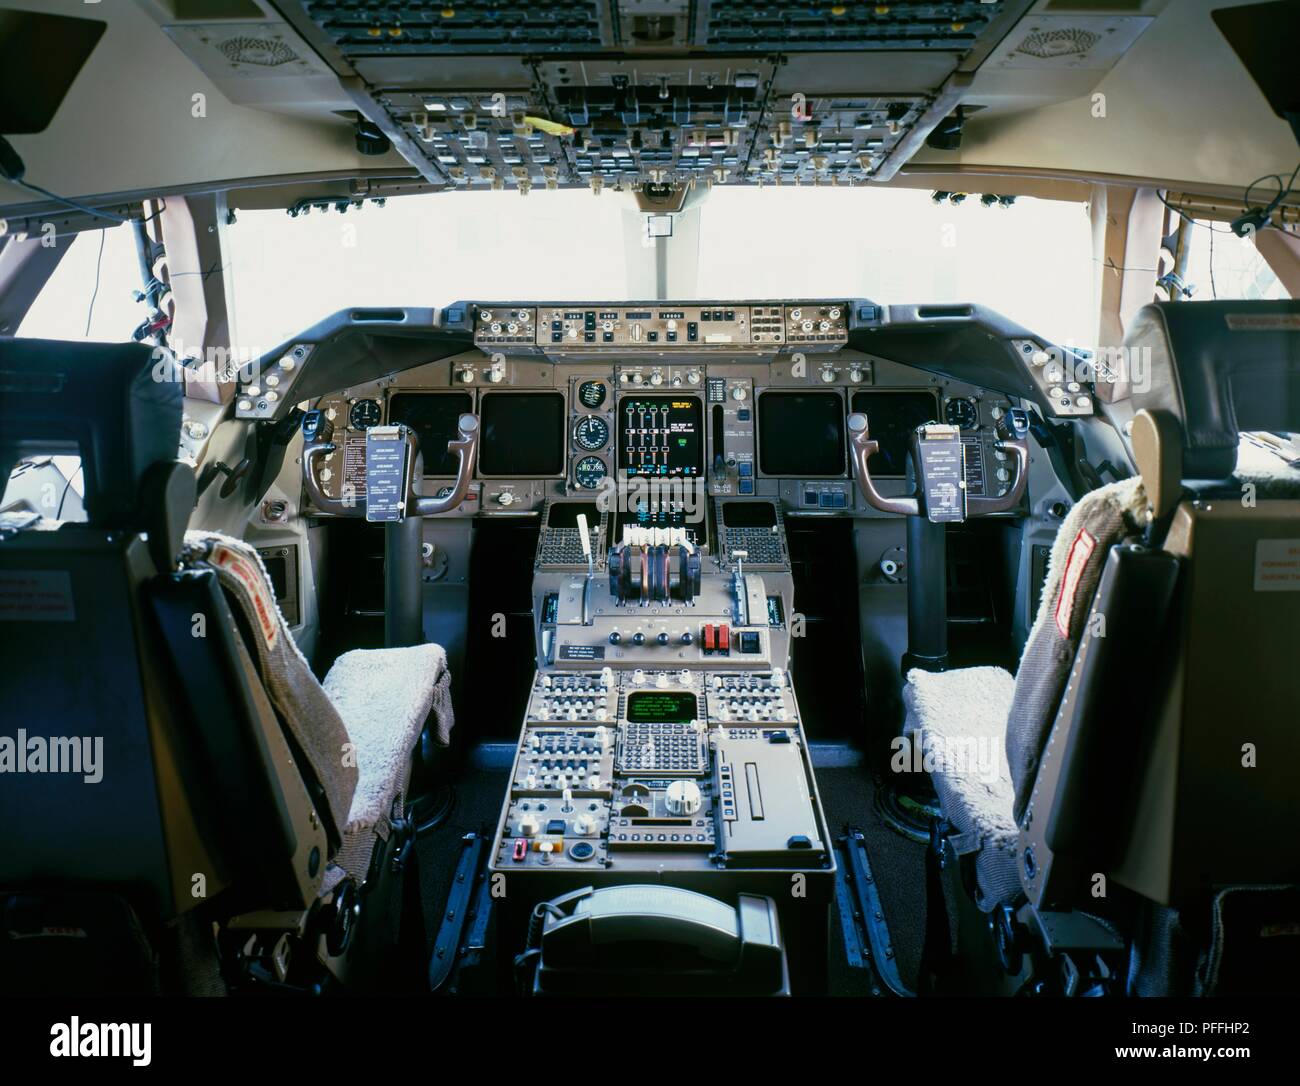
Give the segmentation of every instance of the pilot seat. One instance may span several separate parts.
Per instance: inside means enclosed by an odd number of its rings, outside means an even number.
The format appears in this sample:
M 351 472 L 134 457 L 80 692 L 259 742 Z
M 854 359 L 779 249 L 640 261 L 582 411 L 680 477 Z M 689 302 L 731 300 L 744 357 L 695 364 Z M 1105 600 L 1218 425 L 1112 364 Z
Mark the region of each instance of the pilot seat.
M 253 546 L 217 533 L 185 530 L 195 504 L 194 470 L 176 459 L 182 414 L 182 376 L 170 354 L 147 346 L 0 339 L 0 469 L 7 476 L 21 456 L 65 452 L 80 455 L 86 482 L 86 524 L 60 524 L 25 515 L 0 523 L 0 625 L 6 646 L 0 666 L 6 693 L 0 752 L 20 760 L 0 791 L 0 816 L 11 844 L 0 852 L 0 914 L 11 937 L 0 941 L 0 978 L 21 991 L 171 991 L 216 993 L 251 984 L 310 991 L 342 983 L 362 988 L 393 962 L 408 961 L 418 975 L 425 957 L 408 792 L 422 730 L 446 744 L 453 723 L 446 653 L 433 643 L 344 653 L 319 683 L 275 604 L 270 579 Z
M 1296 808 L 1293 768 L 1300 756 L 1300 677 L 1294 669 L 1300 610 L 1300 472 L 1240 441 L 1240 431 L 1300 431 L 1300 304 L 1295 301 L 1150 304 L 1135 317 L 1123 349 L 1130 368 L 1112 388 L 1112 411 L 1133 411 L 1128 437 L 1139 475 L 1084 494 L 1064 519 L 1053 547 L 1039 607 L 1015 676 L 993 667 L 907 674 L 905 731 L 923 750 L 944 814 L 931 833 L 926 971 L 937 986 L 956 968 L 942 884 L 987 914 L 996 959 L 1012 989 L 1179 994 L 1230 991 L 1232 977 L 1256 992 L 1293 975 L 1294 955 L 1260 932 L 1289 929 L 1300 916 L 1300 851 L 1287 845 Z M 960 958 L 975 961 L 969 943 L 980 927 L 967 909 L 958 922 Z M 1047 959 L 1059 968 L 1042 980 Z

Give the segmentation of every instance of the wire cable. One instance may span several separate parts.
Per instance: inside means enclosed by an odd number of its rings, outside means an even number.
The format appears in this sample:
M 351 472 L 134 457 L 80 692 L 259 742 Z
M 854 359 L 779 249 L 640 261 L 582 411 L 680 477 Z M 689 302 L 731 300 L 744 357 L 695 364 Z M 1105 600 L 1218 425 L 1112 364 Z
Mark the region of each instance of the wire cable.
M 106 231 L 101 229 L 98 254 L 96 262 L 94 286 L 88 309 L 84 338 L 89 339 L 92 318 L 95 304 L 99 290 Z
M 11 183 L 73 209 L 92 216 L 108 220 L 118 224 L 123 224 L 133 221 L 129 218 L 114 213 L 101 210 L 58 195 L 39 186 L 21 180 L 9 179 Z

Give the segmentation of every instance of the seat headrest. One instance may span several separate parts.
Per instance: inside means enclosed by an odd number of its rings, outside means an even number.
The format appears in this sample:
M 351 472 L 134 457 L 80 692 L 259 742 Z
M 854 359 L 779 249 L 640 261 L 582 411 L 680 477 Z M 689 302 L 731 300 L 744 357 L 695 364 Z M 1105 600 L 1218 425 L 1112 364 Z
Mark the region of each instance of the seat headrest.
M 81 455 L 88 522 L 95 527 L 138 527 L 143 511 L 142 484 L 149 469 L 159 461 L 176 461 L 182 417 L 183 388 L 180 370 L 170 352 L 138 343 L 106 344 L 0 337 L 0 469 L 5 479 L 22 456 L 63 451 Z
M 1132 380 L 1133 409 L 1170 412 L 1178 421 L 1183 435 L 1182 477 L 1186 480 L 1224 480 L 1234 473 L 1240 432 L 1260 430 L 1300 432 L 1300 300 L 1154 303 L 1138 311 L 1123 343 Z

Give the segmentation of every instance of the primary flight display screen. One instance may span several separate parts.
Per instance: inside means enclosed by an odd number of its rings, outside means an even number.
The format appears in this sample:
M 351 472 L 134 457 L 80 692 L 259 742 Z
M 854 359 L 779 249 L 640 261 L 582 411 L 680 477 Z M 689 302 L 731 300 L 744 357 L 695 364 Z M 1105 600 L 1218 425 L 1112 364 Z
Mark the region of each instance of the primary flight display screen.
M 845 473 L 845 412 L 842 398 L 835 392 L 807 392 L 767 391 L 760 396 L 758 406 L 760 471 L 767 475 L 836 476 Z
M 620 400 L 618 410 L 619 468 L 626 476 L 696 477 L 703 471 L 702 406 L 697 397 L 665 396 L 630 397 Z
M 402 393 L 393 395 L 389 403 L 389 424 L 405 424 L 415 432 L 422 456 L 424 476 L 456 476 L 459 462 L 457 455 L 447 452 L 447 444 L 459 437 L 458 419 L 461 415 L 474 411 L 470 393 L 452 393 Z
M 688 723 L 697 717 L 697 698 L 693 693 L 678 691 L 638 691 L 627 695 L 626 718 L 629 723 Z
M 867 415 L 869 437 L 879 443 L 880 449 L 869 459 L 868 469 L 873 476 L 888 477 L 902 477 L 906 475 L 909 444 L 913 433 L 919 425 L 940 420 L 939 403 L 936 393 L 922 390 L 910 391 L 871 390 L 856 392 L 852 398 L 852 411 Z
M 483 393 L 480 406 L 482 430 L 479 457 L 480 474 L 487 476 L 542 477 L 563 475 L 564 469 L 565 445 L 565 399 L 562 393 L 494 393 Z

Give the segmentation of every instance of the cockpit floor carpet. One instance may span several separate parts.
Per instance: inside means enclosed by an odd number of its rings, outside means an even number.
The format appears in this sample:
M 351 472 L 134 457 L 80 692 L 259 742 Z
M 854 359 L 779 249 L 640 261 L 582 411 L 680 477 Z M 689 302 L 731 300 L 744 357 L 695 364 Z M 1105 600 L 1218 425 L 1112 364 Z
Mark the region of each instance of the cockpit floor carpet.
M 915 991 L 925 930 L 925 846 L 896 834 L 881 819 L 874 806 L 875 781 L 866 767 L 816 769 L 816 776 L 829 828 L 837 837 L 848 824 L 862 832 L 902 979 L 908 987 Z M 838 921 L 834 923 L 828 988 L 833 995 L 860 995 L 871 987 L 866 972 L 847 965 Z

